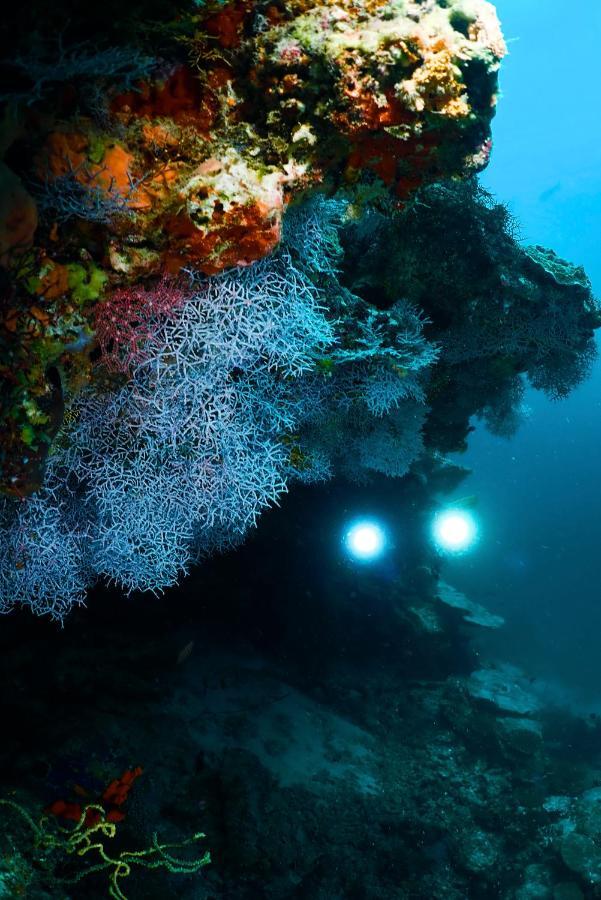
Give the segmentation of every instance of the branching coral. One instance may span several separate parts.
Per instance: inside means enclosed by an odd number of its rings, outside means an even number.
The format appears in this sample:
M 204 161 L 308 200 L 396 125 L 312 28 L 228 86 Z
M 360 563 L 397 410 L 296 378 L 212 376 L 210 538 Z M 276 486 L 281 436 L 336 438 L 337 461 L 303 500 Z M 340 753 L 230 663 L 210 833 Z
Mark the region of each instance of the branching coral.
M 357 223 L 350 203 L 318 196 L 291 211 L 282 247 L 266 260 L 209 277 L 195 272 L 112 291 L 96 308 L 98 350 L 94 384 L 69 398 L 68 414 L 52 446 L 43 489 L 25 504 L 4 500 L 5 531 L 1 600 L 5 610 L 16 602 L 60 618 L 99 574 L 131 590 L 160 590 L 176 581 L 192 562 L 242 537 L 266 505 L 276 502 L 291 480 L 316 481 L 336 473 L 361 480 L 376 472 L 402 478 L 429 447 L 442 450 L 461 445 L 470 415 L 480 414 L 500 433 L 513 428 L 521 398 L 520 372 L 529 372 L 534 385 L 547 374 L 556 390 L 584 366 L 598 314 L 584 274 L 540 250 L 522 250 L 513 239 L 505 212 L 469 186 L 431 188 L 413 205 L 390 219 L 372 212 Z M 432 235 L 438 233 L 453 257 L 458 281 L 433 263 Z M 462 255 L 466 234 L 473 245 L 468 263 Z
M 13 81 L 24 82 L 27 87 L 0 93 L 0 102 L 12 102 L 23 100 L 30 105 L 39 100 L 59 85 L 74 82 L 88 82 L 101 80 L 110 84 L 118 84 L 123 91 L 133 87 L 142 79 L 149 76 L 157 61 L 131 47 L 109 47 L 101 50 L 87 41 L 66 47 L 61 34 L 55 42 L 36 39 L 35 33 L 27 52 L 17 53 L 8 61 L 4 61 L 4 66 L 8 68 Z
M 52 473 L 48 473 L 46 486 L 41 492 L 16 507 L 8 498 L 0 498 L 0 513 L 3 535 L 0 545 L 0 612 L 4 612 L 16 605 L 27 605 L 37 614 L 49 613 L 60 621 L 73 605 L 84 600 L 86 584 L 89 578 L 87 543 L 88 535 L 80 514 L 73 519 L 63 484 L 55 483 Z
M 351 263 L 344 274 L 351 290 L 385 308 L 392 306 L 399 291 L 427 314 L 426 335 L 440 345 L 439 364 L 427 398 L 434 408 L 429 428 L 434 426 L 433 440 L 440 440 L 443 429 L 450 439 L 449 421 L 455 418 L 462 437 L 444 448 L 461 447 L 470 415 L 481 414 L 497 431 L 510 432 L 519 420 L 524 378 L 553 397 L 565 396 L 588 372 L 595 355 L 593 332 L 601 321 L 600 310 L 584 272 L 542 248 L 522 247 L 516 240 L 515 225 L 507 211 L 474 182 L 435 185 L 421 191 L 403 212 L 389 218 L 373 213 L 362 223 L 348 226 L 344 240 Z
M 7 531 L 1 593 L 3 606 L 22 602 L 61 618 L 67 598 L 77 599 L 90 576 L 85 573 L 103 573 L 129 589 L 160 589 L 174 582 L 191 557 L 213 541 L 214 530 L 235 536 L 253 523 L 260 509 L 275 500 L 285 488 L 286 447 L 278 438 L 295 423 L 301 408 L 288 385 L 311 367 L 318 353 L 333 341 L 333 330 L 320 309 L 317 289 L 284 252 L 252 268 L 194 281 L 186 291 L 163 281 L 146 299 L 143 293 L 113 296 L 102 309 L 101 335 L 109 368 L 133 368 L 133 376 L 123 387 L 100 394 L 85 389 L 71 404 L 70 417 L 56 441 L 43 492 L 22 505 L 4 501 L 5 507 L 13 506 L 14 523 Z M 71 513 L 79 517 L 79 544 L 65 524 Z M 45 585 L 40 582 L 45 555 L 53 556 Z M 117 305 L 124 320 L 112 322 Z
M 170 280 L 112 292 L 97 308 L 98 361 L 95 387 L 87 387 L 70 399 L 68 413 L 52 446 L 43 489 L 24 504 L 5 499 L 6 532 L 0 598 L 4 610 L 16 602 L 61 619 L 71 603 L 81 600 L 85 586 L 101 573 L 129 590 L 160 590 L 175 582 L 192 561 L 243 535 L 266 505 L 276 502 L 290 478 L 315 479 L 342 467 L 355 478 L 369 469 L 404 474 L 420 450 L 424 392 L 422 378 L 436 360 L 437 350 L 423 338 L 423 320 L 413 308 L 400 302 L 388 311 L 377 310 L 341 287 L 335 271 L 342 252 L 336 236 L 345 216 L 341 202 L 321 199 L 296 212 L 284 246 L 267 260 L 211 277 L 187 273 L 188 282 Z M 48 577 L 42 584 L 42 569 L 46 564 Z M 393 463 L 395 440 L 399 458 Z M 127 379 L 116 383 L 114 373 Z
M 36 185 L 32 188 L 40 215 L 60 225 L 73 219 L 108 225 L 118 216 L 125 214 L 129 211 L 128 196 L 115 189 L 114 184 L 106 188 L 97 183 L 98 172 L 67 172 L 66 174 L 46 180 L 40 186 Z M 134 194 L 136 187 L 132 184 L 130 195 Z
M 300 440 L 301 453 L 298 464 L 301 480 L 309 480 L 306 473 L 313 473 L 313 481 L 323 477 L 324 468 L 329 474 L 338 474 L 357 482 L 367 481 L 374 471 L 392 477 L 404 477 L 424 450 L 422 432 L 427 411 L 425 404 L 408 399 L 396 404 L 394 409 L 385 417 L 371 415 L 364 403 L 333 403 L 322 407 L 319 414 L 309 421 L 303 430 Z
M 26 835 L 22 837 L 23 853 L 17 860 L 20 871 L 18 890 L 28 890 L 32 883 L 57 890 L 80 884 L 82 880 L 103 873 L 107 876 L 107 895 L 115 900 L 127 900 L 123 883 L 136 868 L 149 870 L 162 869 L 175 874 L 195 874 L 211 862 L 208 851 L 199 857 L 185 858 L 173 855 L 205 838 L 204 833 L 198 833 L 179 843 L 160 843 L 155 833 L 151 847 L 139 850 L 113 850 L 111 843 L 117 835 L 117 826 L 107 818 L 104 808 L 98 804 L 90 804 L 85 807 L 74 827 L 63 827 L 44 817 L 38 823 L 25 807 L 13 800 L 0 799 L 0 807 L 26 828 L 34 844 L 30 851 L 25 847 Z M 7 824 L 2 831 L 9 834 L 11 826 Z M 25 862 L 29 856 L 31 860 L 28 867 Z
M 103 364 L 111 371 L 127 375 L 152 354 L 152 348 L 161 343 L 158 334 L 158 324 L 165 319 L 172 318 L 193 295 L 190 287 L 172 278 L 164 278 L 152 285 L 140 284 L 127 288 L 118 289 L 105 297 L 95 310 L 95 326 L 96 340 L 102 355 Z

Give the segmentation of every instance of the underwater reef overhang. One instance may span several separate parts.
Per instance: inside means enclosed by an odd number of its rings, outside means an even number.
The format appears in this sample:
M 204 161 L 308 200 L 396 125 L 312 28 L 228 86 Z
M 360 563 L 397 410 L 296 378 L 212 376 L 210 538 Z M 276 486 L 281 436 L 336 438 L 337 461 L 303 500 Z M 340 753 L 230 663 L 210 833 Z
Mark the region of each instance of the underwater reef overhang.
M 402 204 L 421 185 L 443 177 L 469 175 L 486 165 L 490 150 L 490 124 L 496 103 L 497 73 L 505 47 L 493 6 L 483 0 L 354 2 L 211 2 L 159 9 L 163 18 L 148 29 L 127 10 L 114 10 L 109 47 L 90 41 L 97 13 L 69 10 L 71 41 L 55 34 L 59 9 L 22 12 L 31 33 L 20 35 L 3 65 L 8 87 L 0 97 L 6 110 L 2 130 L 0 256 L 2 297 L 0 311 L 0 367 L 3 432 L 0 448 L 0 489 L 21 497 L 41 487 L 44 460 L 62 422 L 66 399 L 98 376 L 92 365 L 97 308 L 110 293 L 144 279 L 190 269 L 210 274 L 265 258 L 280 243 L 285 207 L 317 190 L 344 191 L 360 205 L 390 195 Z
M 380 475 L 437 482 L 444 454 L 464 447 L 473 415 L 507 435 L 517 426 L 525 383 L 562 397 L 585 377 L 594 354 L 593 332 L 601 319 L 586 274 L 543 248 L 521 248 L 509 212 L 479 187 L 475 176 L 488 160 L 499 62 L 505 50 L 493 6 L 479 0 L 312 3 L 212 3 L 172 8 L 157 0 L 152 29 L 130 4 L 117 11 L 103 45 L 89 41 L 96 9 L 78 10 L 66 37 L 55 38 L 57 9 L 42 10 L 5 65 L 13 81 L 5 103 L 0 331 L 0 612 L 22 605 L 60 621 L 100 577 L 128 591 L 163 591 L 204 558 L 239 543 L 258 517 L 294 483 L 311 484 L 336 476 L 371 482 Z

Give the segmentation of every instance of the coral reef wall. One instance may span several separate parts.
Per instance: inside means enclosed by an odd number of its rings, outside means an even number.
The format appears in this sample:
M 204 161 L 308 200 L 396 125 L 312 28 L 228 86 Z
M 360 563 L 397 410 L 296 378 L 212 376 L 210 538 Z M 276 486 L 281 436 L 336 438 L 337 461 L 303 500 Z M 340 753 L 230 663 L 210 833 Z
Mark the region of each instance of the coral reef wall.
M 135 6 L 105 10 L 111 26 L 103 31 L 97 12 L 63 7 L 70 26 L 59 27 L 59 9 L 16 11 L 24 35 L 4 58 L 2 152 L 0 358 L 0 520 L 0 610 L 23 604 L 61 619 L 100 574 L 129 590 L 162 590 L 205 555 L 237 542 L 261 512 L 296 480 L 310 482 L 338 474 L 362 480 L 377 472 L 402 478 L 416 462 L 462 446 L 474 413 L 507 432 L 516 420 L 524 380 L 560 395 L 584 376 L 599 316 L 585 274 L 540 248 L 520 249 L 505 210 L 479 191 L 474 178 L 489 159 L 499 64 L 506 50 L 494 10 L 486 0 L 397 0 L 200 3 L 166 7 L 159 0 L 145 18 Z

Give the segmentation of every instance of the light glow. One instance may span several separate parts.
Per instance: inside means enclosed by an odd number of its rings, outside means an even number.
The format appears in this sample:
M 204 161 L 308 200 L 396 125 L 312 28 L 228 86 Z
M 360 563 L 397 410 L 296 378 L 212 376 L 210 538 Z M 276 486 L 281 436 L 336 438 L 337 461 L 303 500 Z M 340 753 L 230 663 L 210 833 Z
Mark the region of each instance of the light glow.
M 448 509 L 435 514 L 433 525 L 433 536 L 435 542 L 440 549 L 449 553 L 461 553 L 469 549 L 474 543 L 477 537 L 477 528 L 476 523 L 472 515 L 463 509 Z
M 356 561 L 365 562 L 373 561 L 382 555 L 386 547 L 387 541 L 386 532 L 380 524 L 372 520 L 362 520 L 354 523 L 344 534 L 344 545 L 349 555 Z

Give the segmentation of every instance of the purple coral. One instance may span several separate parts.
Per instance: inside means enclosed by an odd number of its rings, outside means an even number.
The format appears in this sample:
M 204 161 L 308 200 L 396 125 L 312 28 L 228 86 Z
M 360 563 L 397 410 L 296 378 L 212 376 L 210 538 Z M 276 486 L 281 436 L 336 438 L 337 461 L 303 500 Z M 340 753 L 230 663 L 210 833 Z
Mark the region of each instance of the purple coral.
M 100 365 L 129 376 L 128 382 L 107 392 L 89 387 L 72 400 L 69 420 L 56 440 L 44 489 L 20 506 L 3 500 L 6 527 L 0 550 L 5 566 L 0 588 L 0 604 L 6 609 L 16 602 L 61 618 L 97 576 L 104 576 L 127 590 L 159 591 L 175 583 L 193 562 L 224 546 L 237 542 L 266 506 L 277 502 L 291 478 L 307 481 L 328 477 L 344 460 L 353 473 L 369 468 L 403 475 L 421 448 L 422 377 L 437 352 L 423 337 L 421 318 L 409 305 L 399 304 L 387 313 L 375 310 L 341 289 L 335 275 L 339 249 L 336 232 L 343 207 L 322 199 L 295 214 L 295 223 L 278 253 L 251 266 L 208 277 L 188 271 L 186 283 L 170 280 L 116 291 L 98 307 L 97 338 L 102 353 Z
M 83 522 L 74 522 L 68 509 L 69 497 L 55 485 L 51 476 L 42 492 L 17 505 L 6 499 L 0 499 L 0 519 L 3 535 L 0 545 L 0 613 L 5 613 L 19 605 L 29 607 L 35 614 L 48 614 L 59 622 L 74 604 L 82 603 L 85 598 L 85 591 L 90 575 L 89 557 L 87 551 L 88 534 Z
M 21 505 L 9 528 L 1 553 L 16 564 L 18 541 L 25 547 L 21 569 L 8 564 L 1 592 L 3 603 L 22 602 L 60 617 L 71 601 L 80 601 L 87 583 L 101 574 L 129 590 L 160 590 L 174 583 L 192 560 L 245 532 L 265 506 L 276 501 L 286 487 L 287 448 L 280 437 L 297 423 L 304 404 L 291 387 L 335 338 L 321 307 L 319 291 L 284 251 L 247 269 L 236 270 L 211 278 L 193 277 L 190 290 L 166 280 L 148 290 L 140 286 L 116 293 L 100 307 L 98 336 L 105 364 L 132 376 L 124 386 L 105 395 L 87 388 L 72 403 L 70 424 L 60 436 L 54 453 L 52 485 Z M 77 524 L 67 527 L 62 509 L 76 509 Z M 43 562 L 50 553 L 54 565 Z
M 96 340 L 101 351 L 103 364 L 111 371 L 129 374 L 145 359 L 152 354 L 151 346 L 155 345 L 158 322 L 165 318 L 173 317 L 191 296 L 189 288 L 179 280 L 165 276 L 153 285 L 138 284 L 115 290 L 97 306 L 95 318 Z

